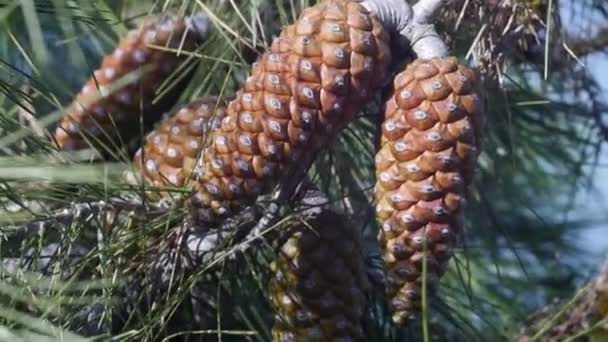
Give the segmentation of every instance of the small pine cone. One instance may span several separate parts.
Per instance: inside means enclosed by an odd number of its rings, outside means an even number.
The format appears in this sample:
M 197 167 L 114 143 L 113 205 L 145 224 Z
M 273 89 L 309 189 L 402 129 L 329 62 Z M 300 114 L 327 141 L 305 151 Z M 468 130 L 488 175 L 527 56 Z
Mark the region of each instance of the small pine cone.
M 169 77 L 177 70 L 181 69 L 184 62 L 189 60 L 187 55 L 151 47 L 148 45 L 156 45 L 188 52 L 193 51 L 207 36 L 208 27 L 207 18 L 200 16 L 175 19 L 167 17 L 144 25 L 138 29 L 130 31 L 126 38 L 122 39 L 114 52 L 104 58 L 100 67 L 82 89 L 68 110 L 67 114 L 56 129 L 55 138 L 60 148 L 67 151 L 85 148 L 91 143 L 95 145 L 104 144 L 114 147 L 110 144 L 119 136 L 126 140 L 133 137 L 135 132 L 139 132 L 140 113 L 143 113 L 144 125 L 149 126 L 158 120 L 175 102 L 189 81 L 195 68 L 191 65 L 183 69 L 189 71 L 175 84 L 166 84 Z M 144 71 L 138 80 L 118 89 L 120 81 L 125 82 L 127 75 L 135 75 L 138 70 Z
M 293 233 L 281 247 L 276 260 L 271 266 L 273 275 L 269 285 L 270 300 L 275 311 L 275 324 L 273 328 L 274 341 L 349 341 L 362 340 L 361 320 L 365 311 L 366 301 L 365 292 L 368 287 L 361 245 L 355 230 L 346 226 L 342 216 L 329 212 L 325 212 L 309 222 L 310 226 L 299 223 L 294 229 Z
M 344 0 L 328 0 L 306 10 L 295 24 L 284 29 L 281 35 L 272 45 L 269 53 L 264 54 L 253 66 L 251 75 L 235 100 L 230 103 L 227 116 L 222 122 L 220 129 L 213 132 L 210 146 L 205 153 L 198 192 L 193 199 L 195 221 L 210 223 L 237 210 L 277 184 L 280 178 L 298 167 L 306 167 L 301 163 L 341 128 L 347 124 L 387 78 L 387 67 L 390 61 L 389 38 L 378 19 L 357 2 Z
M 205 143 L 206 133 L 211 129 L 217 128 L 221 120 L 226 114 L 225 103 L 213 96 L 196 100 L 176 110 L 174 114 L 161 123 L 158 128 L 148 135 L 144 146 L 137 151 L 134 157 L 134 166 L 140 171 L 143 178 L 147 183 L 156 187 L 183 187 L 187 185 L 193 189 L 192 173 L 195 168 L 197 159 Z
M 426 259 L 428 275 L 427 280 L 428 288 L 432 290 L 445 271 L 457 238 L 461 210 L 465 199 L 466 187 L 472 182 L 478 149 L 483 109 L 478 90 L 478 80 L 474 72 L 462 65 L 453 57 L 416 60 L 394 79 L 394 96 L 387 102 L 382 131 L 381 148 L 376 157 L 377 183 L 376 188 L 377 216 L 381 225 L 379 240 L 384 253 L 387 276 L 387 288 L 395 321 L 402 324 L 421 307 L 422 270 L 425 244 L 428 252 Z

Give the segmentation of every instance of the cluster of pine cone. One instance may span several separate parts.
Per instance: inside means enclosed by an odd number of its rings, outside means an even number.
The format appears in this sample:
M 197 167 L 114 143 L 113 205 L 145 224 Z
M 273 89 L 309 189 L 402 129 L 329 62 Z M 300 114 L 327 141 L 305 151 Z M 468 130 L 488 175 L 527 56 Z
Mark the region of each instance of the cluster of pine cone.
M 390 36 L 380 21 L 356 0 L 326 0 L 305 10 L 294 24 L 285 28 L 269 49 L 253 64 L 251 75 L 232 100 L 208 97 L 178 107 L 145 138 L 145 144 L 134 156 L 134 167 L 141 172 L 138 177 L 154 187 L 184 187 L 192 192 L 188 202 L 196 222 L 202 227 L 211 227 L 269 191 L 298 168 L 302 168 L 324 144 L 328 143 L 390 79 L 388 70 L 391 63 Z M 458 238 L 459 222 L 467 187 L 473 178 L 483 112 L 475 73 L 453 58 L 417 59 L 394 78 L 394 92 L 387 102 L 383 119 L 381 146 L 376 158 L 377 180 L 376 190 L 377 216 L 381 228 L 379 238 L 386 266 L 386 286 L 395 323 L 403 323 L 421 308 L 421 288 L 424 282 L 432 290 L 446 269 Z M 277 340 L 355 340 L 363 338 L 360 323 L 365 307 L 366 279 L 362 252 L 355 230 L 333 213 L 293 228 L 294 233 L 280 249 L 270 287 L 270 293 L 277 317 L 274 335 Z M 191 19 L 177 18 L 148 24 L 130 33 L 105 60 L 78 96 L 57 129 L 56 139 L 61 150 L 70 150 L 113 142 L 117 137 L 128 139 L 141 123 L 155 122 L 171 107 L 189 80 L 189 74 L 158 99 L 159 87 L 180 64 L 191 62 L 182 54 L 151 48 L 150 43 L 193 51 L 206 36 L 192 29 Z M 138 80 L 120 89 L 114 81 L 138 70 L 145 70 Z M 167 197 L 169 193 L 149 191 L 151 198 Z M 421 277 L 426 263 L 426 278 Z

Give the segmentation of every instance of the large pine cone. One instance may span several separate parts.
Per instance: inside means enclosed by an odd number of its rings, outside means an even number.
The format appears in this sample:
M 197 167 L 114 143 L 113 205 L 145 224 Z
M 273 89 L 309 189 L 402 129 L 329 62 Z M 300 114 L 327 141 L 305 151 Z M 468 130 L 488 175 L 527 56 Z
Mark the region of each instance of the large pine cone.
M 184 62 L 194 60 L 186 55 L 151 47 L 148 45 L 156 45 L 187 52 L 192 51 L 207 37 L 208 24 L 206 17 L 194 16 L 194 17 L 174 19 L 166 17 L 144 25 L 138 29 L 130 31 L 113 53 L 104 58 L 100 67 L 82 89 L 67 111 L 67 115 L 60 123 L 56 130 L 55 138 L 61 150 L 74 150 L 84 148 L 90 145 L 106 145 L 112 149 L 123 147 L 114 145 L 118 136 L 126 140 L 133 137 L 134 132 L 139 132 L 140 114 L 143 114 L 144 126 L 149 126 L 158 120 L 175 102 L 187 84 L 195 68 L 193 65 L 185 65 Z M 126 82 L 125 75 L 135 75 L 138 70 L 142 73 L 137 80 L 119 89 L 119 80 Z M 179 81 L 167 81 L 176 70 L 181 73 L 177 77 Z
M 388 101 L 382 129 L 382 146 L 376 157 L 377 183 L 376 189 L 377 215 L 381 225 L 379 239 L 384 252 L 387 274 L 388 290 L 395 321 L 402 324 L 411 315 L 420 309 L 421 301 L 422 270 L 425 244 L 428 252 L 426 259 L 428 288 L 432 289 L 446 270 L 459 230 L 459 218 L 466 193 L 466 188 L 472 181 L 478 149 L 483 109 L 477 90 L 478 81 L 474 72 L 459 63 L 455 57 L 415 60 L 394 81 L 394 96 Z
M 307 223 L 311 226 L 300 224 L 295 228 L 295 232 L 282 246 L 276 260 L 272 265 L 273 277 L 270 282 L 270 293 L 272 305 L 276 314 L 273 335 L 275 341 L 353 341 L 362 339 L 361 321 L 365 308 L 365 292 L 368 286 L 361 247 L 356 231 L 346 226 L 341 216 L 330 212 L 326 212 Z
M 217 131 L 213 132 L 211 143 L 204 156 L 198 194 L 194 197 L 195 216 L 198 222 L 211 222 L 238 209 L 275 185 L 281 177 L 300 167 L 306 167 L 301 163 L 340 128 L 347 124 L 386 79 L 390 55 L 388 44 L 389 36 L 376 18 L 357 2 L 344 0 L 328 0 L 304 11 L 301 17 L 294 25 L 287 27 L 273 44 L 271 50 L 254 63 L 251 76 L 228 109 L 228 114 Z
M 157 128 L 146 137 L 145 145 L 136 152 L 133 163 L 136 168 L 141 171 L 141 176 L 147 183 L 156 187 L 194 187 L 192 175 L 198 157 L 206 141 L 207 132 L 218 127 L 220 120 L 227 114 L 224 102 L 214 97 L 208 97 L 196 100 L 176 110 L 174 114 L 161 123 Z

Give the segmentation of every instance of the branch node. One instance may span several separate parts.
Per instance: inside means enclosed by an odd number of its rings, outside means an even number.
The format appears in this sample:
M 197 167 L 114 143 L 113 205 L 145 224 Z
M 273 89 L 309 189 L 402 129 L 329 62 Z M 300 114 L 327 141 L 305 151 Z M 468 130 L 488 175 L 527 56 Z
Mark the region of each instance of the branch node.
M 447 0 L 421 0 L 413 6 L 413 10 L 414 14 L 413 22 L 421 24 L 429 24 L 433 22 L 436 14 L 442 7 L 446 6 L 449 1 Z
M 436 14 L 441 7 L 447 4 L 448 0 L 421 0 L 417 3 L 413 7 L 404 0 L 367 0 L 362 3 L 367 9 L 376 14 L 385 27 L 389 32 L 398 34 L 406 38 L 418 58 L 446 57 L 449 53 L 448 48 L 436 31 L 433 22 Z

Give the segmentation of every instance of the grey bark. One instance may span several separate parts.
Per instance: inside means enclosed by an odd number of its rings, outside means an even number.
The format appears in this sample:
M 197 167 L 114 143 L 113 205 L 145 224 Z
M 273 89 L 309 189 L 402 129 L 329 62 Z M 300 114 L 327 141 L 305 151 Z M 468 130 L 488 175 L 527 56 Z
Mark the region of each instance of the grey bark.
M 394 34 L 403 37 L 405 43 L 410 45 L 412 49 L 418 58 L 428 59 L 435 57 L 444 57 L 449 54 L 449 50 L 435 29 L 433 22 L 436 14 L 441 7 L 446 5 L 449 0 L 420 0 L 413 7 L 404 0 L 367 0 L 362 3 L 367 9 L 376 14 L 387 30 Z

